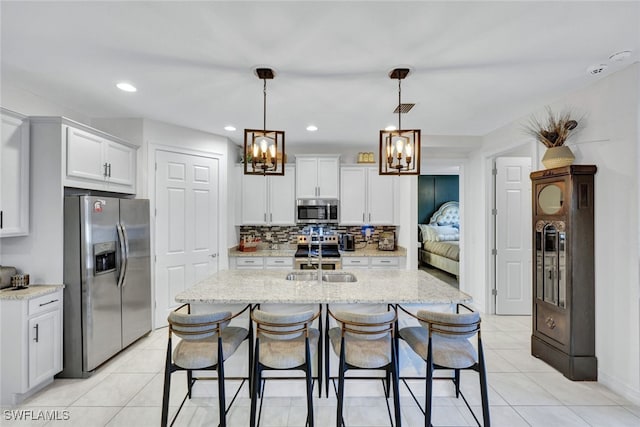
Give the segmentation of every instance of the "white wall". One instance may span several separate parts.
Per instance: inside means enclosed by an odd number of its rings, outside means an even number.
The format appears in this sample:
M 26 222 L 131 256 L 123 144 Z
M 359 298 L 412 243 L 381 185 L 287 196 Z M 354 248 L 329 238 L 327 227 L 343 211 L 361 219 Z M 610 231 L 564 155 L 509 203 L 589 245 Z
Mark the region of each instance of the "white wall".
M 640 63 L 631 66 L 551 104 L 551 108 L 555 111 L 568 107 L 585 114 L 584 127 L 569 144 L 576 157 L 576 164 L 595 164 L 599 168 L 595 178 L 595 243 L 596 352 L 599 368 L 599 381 L 640 403 L 640 363 L 637 356 L 640 352 L 640 278 L 638 265 L 640 240 L 639 187 Z M 472 153 L 466 168 L 465 193 L 467 207 L 473 206 L 473 216 L 466 212 L 467 226 L 463 231 L 466 243 L 464 268 L 468 277 L 485 278 L 464 289 L 487 308 L 490 284 L 486 260 L 490 255 L 487 249 L 488 236 L 487 219 L 491 206 L 487 203 L 488 181 L 488 160 L 498 153 L 523 144 L 531 144 L 521 130 L 528 117 L 485 135 L 482 149 Z M 537 153 L 533 169 L 541 169 L 539 160 L 544 150 L 540 143 L 531 149 Z M 532 114 L 545 114 L 543 106 Z

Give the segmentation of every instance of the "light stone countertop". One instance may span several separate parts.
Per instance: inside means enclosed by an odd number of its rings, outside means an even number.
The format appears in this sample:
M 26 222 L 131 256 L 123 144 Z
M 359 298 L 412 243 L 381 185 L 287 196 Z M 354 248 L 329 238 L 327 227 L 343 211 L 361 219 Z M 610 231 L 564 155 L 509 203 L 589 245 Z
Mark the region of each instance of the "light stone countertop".
M 33 284 L 26 288 L 14 290 L 13 288 L 7 288 L 0 290 L 0 300 L 27 300 L 35 298 L 44 295 L 56 292 L 58 290 L 64 288 L 64 285 L 37 285 Z
M 294 257 L 296 250 L 296 245 L 282 244 L 279 249 L 274 250 L 270 249 L 260 249 L 260 248 L 253 252 L 244 252 L 240 251 L 235 247 L 229 248 L 228 253 L 228 257 Z M 377 249 L 377 244 L 372 244 L 362 248 L 358 248 L 354 251 L 340 251 L 342 257 L 406 257 L 406 248 L 399 246 L 397 246 L 395 251 L 381 251 Z
M 356 251 L 340 251 L 342 257 L 406 257 L 406 248 L 400 246 L 396 246 L 396 250 L 392 251 L 384 251 L 378 250 L 377 243 L 373 244 L 369 244 L 361 248 L 358 247 L 363 245 L 361 244 L 356 244 Z
M 333 283 L 313 281 L 301 281 L 285 280 L 286 275 L 293 270 L 280 269 L 278 270 L 223 270 L 205 279 L 188 289 L 177 294 L 175 300 L 180 303 L 230 304 L 273 303 L 411 303 L 438 304 L 469 303 L 473 300 L 471 296 L 420 270 L 340 270 L 341 274 L 348 271 L 357 277 L 357 282 L 349 283 Z

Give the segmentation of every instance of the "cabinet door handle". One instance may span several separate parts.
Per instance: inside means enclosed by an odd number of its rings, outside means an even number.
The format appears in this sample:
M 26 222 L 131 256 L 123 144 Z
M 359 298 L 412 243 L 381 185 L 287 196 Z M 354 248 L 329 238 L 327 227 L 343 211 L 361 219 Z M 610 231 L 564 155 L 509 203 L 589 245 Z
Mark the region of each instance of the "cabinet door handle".
M 0 229 L 4 228 L 3 227 L 3 211 L 0 211 Z
M 263 216 L 263 220 L 266 224 L 267 220 L 266 217 L 266 213 L 264 213 Z
M 109 163 L 108 166 L 108 176 L 111 177 L 111 163 Z
M 370 212 L 368 216 L 369 218 L 369 222 L 371 222 L 371 214 Z
M 273 222 L 273 216 L 271 212 L 270 215 L 270 222 Z
M 48 302 L 39 304 L 40 307 L 45 306 L 47 305 L 58 301 L 58 299 L 54 299 L 56 300 L 52 300 Z
M 380 263 L 389 263 L 392 261 L 388 260 L 380 260 Z
M 39 340 L 39 324 L 37 324 L 34 326 L 35 332 L 35 336 L 34 341 L 37 343 Z
M 107 177 L 108 177 L 108 163 L 104 163 L 103 168 L 104 166 L 104 176 Z

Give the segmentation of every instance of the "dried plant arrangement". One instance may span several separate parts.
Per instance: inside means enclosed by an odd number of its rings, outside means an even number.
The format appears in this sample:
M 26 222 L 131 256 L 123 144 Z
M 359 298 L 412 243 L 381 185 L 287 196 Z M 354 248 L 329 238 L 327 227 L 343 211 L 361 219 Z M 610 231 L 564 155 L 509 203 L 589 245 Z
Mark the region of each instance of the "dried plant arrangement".
M 571 111 L 563 111 L 557 114 L 552 111 L 550 107 L 546 107 L 547 113 L 546 121 L 542 121 L 533 115 L 530 119 L 529 122 L 525 127 L 525 131 L 537 139 L 548 148 L 562 146 L 572 134 L 574 130 L 578 127 L 580 119 L 576 120 L 571 118 Z

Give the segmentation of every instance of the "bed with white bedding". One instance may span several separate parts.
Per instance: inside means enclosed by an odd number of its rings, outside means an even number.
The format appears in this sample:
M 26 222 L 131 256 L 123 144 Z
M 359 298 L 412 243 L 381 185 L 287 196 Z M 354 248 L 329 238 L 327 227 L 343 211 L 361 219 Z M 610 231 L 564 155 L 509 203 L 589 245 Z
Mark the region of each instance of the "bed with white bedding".
M 419 255 L 421 262 L 437 268 L 457 276 L 459 275 L 459 204 L 455 201 L 450 201 L 443 204 L 431 217 L 429 224 L 419 224 L 419 237 L 421 244 Z

